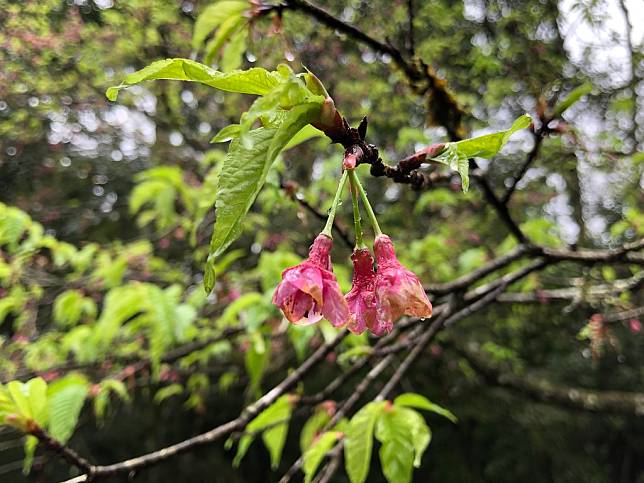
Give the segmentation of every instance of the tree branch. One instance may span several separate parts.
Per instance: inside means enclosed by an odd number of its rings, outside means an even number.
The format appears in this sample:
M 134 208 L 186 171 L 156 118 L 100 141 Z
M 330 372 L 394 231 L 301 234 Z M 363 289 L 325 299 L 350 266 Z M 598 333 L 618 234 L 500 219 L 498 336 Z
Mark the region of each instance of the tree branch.
M 38 439 L 39 443 L 43 445 L 48 450 L 57 454 L 72 465 L 83 471 L 91 473 L 94 467 L 89 461 L 79 455 L 73 450 L 48 434 L 41 428 L 37 426 L 29 429 L 29 433 Z
M 534 146 L 528 154 L 526 158 L 518 172 L 514 177 L 510 185 L 500 200 L 502 204 L 507 205 L 511 198 L 519 183 L 531 165 L 537 157 L 542 143 L 548 131 L 547 123 L 544 119 L 544 123 L 537 132 L 533 132 L 534 142 Z
M 94 466 L 85 474 L 64 483 L 89 481 L 98 477 L 109 476 L 121 473 L 134 471 L 163 461 L 197 447 L 209 444 L 232 432 L 241 430 L 257 415 L 299 382 L 311 369 L 321 361 L 349 334 L 346 329 L 338 333 L 335 339 L 319 347 L 310 357 L 279 384 L 254 403 L 246 408 L 239 417 L 206 432 L 165 448 L 134 458 L 106 466 Z
M 516 374 L 503 370 L 491 361 L 476 344 L 462 344 L 452 341 L 452 345 L 457 352 L 467 359 L 471 366 L 488 381 L 502 387 L 514 389 L 532 398 L 549 404 L 554 403 L 566 407 L 585 411 L 618 413 L 642 417 L 644 413 L 644 394 L 616 391 L 595 391 L 577 387 L 571 387 L 555 383 L 531 374 Z
M 626 291 L 638 289 L 644 282 L 644 272 L 641 272 L 636 275 L 628 279 L 618 280 L 610 284 L 593 285 L 589 287 L 574 287 L 558 289 L 544 290 L 538 290 L 530 292 L 510 293 L 502 294 L 499 298 L 499 302 L 506 303 L 545 303 L 549 301 L 567 301 L 578 302 L 585 299 L 590 300 L 597 298 L 603 300 L 607 295 L 618 294 Z
M 427 95 L 429 116 L 431 122 L 445 127 L 451 139 L 457 140 L 463 138 L 464 130 L 462 124 L 462 120 L 465 114 L 448 88 L 445 80 L 440 78 L 432 68 L 419 59 L 407 61 L 399 50 L 391 45 L 377 40 L 356 27 L 343 21 L 324 10 L 305 0 L 286 0 L 279 8 L 299 11 L 309 15 L 328 27 L 345 34 L 353 39 L 366 45 L 381 54 L 385 54 L 391 57 L 396 65 L 402 70 L 409 81 L 412 89 L 415 93 L 422 96 Z

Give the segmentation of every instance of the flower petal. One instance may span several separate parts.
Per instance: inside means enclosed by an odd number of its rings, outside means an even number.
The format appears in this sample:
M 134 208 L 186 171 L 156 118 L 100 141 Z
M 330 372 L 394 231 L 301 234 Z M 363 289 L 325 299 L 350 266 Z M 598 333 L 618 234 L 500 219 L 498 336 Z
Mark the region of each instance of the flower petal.
M 279 307 L 283 306 L 287 298 L 299 291 L 299 289 L 294 285 L 285 281 L 281 281 L 278 285 L 275 290 L 273 295 L 272 302 Z
M 323 279 L 321 269 L 308 262 L 304 262 L 297 266 L 283 272 L 283 282 L 291 284 L 301 291 L 311 296 L 320 304 L 322 304 L 323 288 Z
M 349 319 L 349 311 L 347 303 L 334 276 L 332 274 L 333 279 L 327 279 L 324 283 L 324 302 L 322 306 L 322 313 L 329 322 L 336 327 L 340 327 L 346 324 Z

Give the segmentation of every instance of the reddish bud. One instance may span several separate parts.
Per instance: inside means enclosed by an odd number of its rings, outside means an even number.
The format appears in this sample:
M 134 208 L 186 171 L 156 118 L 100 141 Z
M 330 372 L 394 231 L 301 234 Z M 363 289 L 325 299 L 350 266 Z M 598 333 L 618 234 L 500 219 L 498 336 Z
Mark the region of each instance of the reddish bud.
M 416 154 L 421 153 L 425 155 L 429 158 L 433 158 L 441 154 L 445 149 L 445 143 L 435 143 L 421 150 Z
M 641 320 L 637 319 L 631 319 L 629 322 L 629 326 L 632 333 L 636 334 L 640 332 L 641 332 L 642 328 Z
M 325 411 L 331 417 L 335 414 L 337 409 L 337 405 L 335 401 L 331 400 L 327 400 L 319 404 L 319 407 Z
M 364 154 L 361 148 L 357 146 L 353 146 L 345 152 L 343 163 L 343 167 L 345 170 L 354 169 L 360 161 Z

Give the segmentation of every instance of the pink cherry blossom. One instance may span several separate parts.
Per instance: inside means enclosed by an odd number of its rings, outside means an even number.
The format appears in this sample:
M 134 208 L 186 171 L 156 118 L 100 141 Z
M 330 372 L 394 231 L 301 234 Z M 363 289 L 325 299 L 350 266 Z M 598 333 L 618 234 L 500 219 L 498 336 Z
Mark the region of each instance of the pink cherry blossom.
M 374 261 L 368 249 L 355 249 L 352 255 L 353 267 L 354 267 L 352 288 L 345 298 L 346 298 L 351 316 L 348 326 L 350 331 L 357 334 L 361 334 L 367 328 L 373 331 L 376 326 L 376 310 L 374 290 L 375 280 L 375 274 L 373 266 Z
M 323 317 L 330 321 L 334 326 L 339 327 L 345 324 L 349 318 L 349 310 L 336 279 L 332 271 L 329 253 L 332 246 L 332 241 L 328 236 L 319 234 L 310 249 L 308 259 L 298 265 L 285 269 L 282 274 L 282 280 L 275 290 L 273 297 L 273 303 L 279 307 L 290 322 L 296 325 L 308 325 L 317 322 Z
M 380 235 L 375 239 L 374 248 L 377 264 L 377 271 L 375 279 L 375 291 L 377 322 L 374 333 L 379 334 L 390 332 L 393 327 L 393 322 L 403 315 L 425 318 L 432 317 L 432 306 L 417 276 L 401 264 L 396 257 L 393 243 L 387 235 Z

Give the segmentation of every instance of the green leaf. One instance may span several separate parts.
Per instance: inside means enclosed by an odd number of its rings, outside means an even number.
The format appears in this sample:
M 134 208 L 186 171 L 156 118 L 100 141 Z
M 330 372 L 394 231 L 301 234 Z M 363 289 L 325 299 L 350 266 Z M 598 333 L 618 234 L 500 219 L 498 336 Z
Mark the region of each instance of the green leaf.
M 247 112 L 242 115 L 240 119 L 241 128 L 240 139 L 246 147 L 251 147 L 251 140 L 246 137 L 248 133 L 257 120 L 260 120 L 263 126 L 280 125 L 292 108 L 307 104 L 316 104 L 321 107 L 325 98 L 312 92 L 306 85 L 302 78 L 296 75 L 288 65 L 280 64 L 274 74 L 279 79 L 279 83 L 275 88 L 265 95 L 256 99 Z M 318 114 L 311 120 L 320 118 Z M 307 124 L 303 123 L 300 128 Z
M 378 403 L 372 402 L 363 407 L 355 414 L 346 428 L 344 449 L 345 451 L 345 467 L 351 483 L 363 483 L 368 476 L 372 453 L 374 428 L 379 415 L 382 413 L 383 403 Z
M 27 419 L 32 419 L 33 417 L 28 396 L 28 386 L 18 381 L 11 381 L 7 384 L 7 388 L 16 408 L 21 416 Z
M 31 410 L 32 419 L 41 427 L 46 427 L 48 418 L 47 407 L 47 384 L 42 378 L 38 377 L 30 380 L 25 384 Z
M 100 382 L 98 394 L 94 398 L 93 403 L 95 416 L 100 420 L 104 419 L 107 408 L 110 401 L 111 392 L 115 394 L 122 400 L 128 402 L 130 401 L 130 397 L 128 393 L 125 385 L 122 381 L 115 379 L 106 379 Z
M 414 456 L 413 431 L 410 421 L 394 406 L 393 408 L 383 411 L 377 422 L 375 433 L 376 438 L 382 443 L 379 454 L 383 473 L 389 483 L 407 483 L 411 482 L 413 470 Z
M 327 452 L 332 449 L 340 434 L 340 433 L 333 431 L 323 433 L 303 454 L 303 470 L 305 474 L 305 483 L 310 483 L 312 480 L 320 464 L 323 460 Z
M 431 431 L 421 414 L 411 409 L 403 407 L 396 407 L 396 411 L 399 413 L 400 417 L 405 419 L 411 428 L 412 436 L 411 440 L 414 447 L 414 461 L 413 465 L 416 467 L 420 467 L 423 454 L 427 448 L 431 440 Z
M 193 31 L 192 48 L 198 50 L 208 36 L 213 30 L 221 25 L 223 29 L 224 24 L 232 18 L 239 18 L 243 12 L 250 7 L 248 1 L 228 0 L 215 2 L 204 9 L 197 18 Z
M 176 58 L 157 61 L 138 71 L 128 75 L 120 85 L 107 88 L 106 95 L 109 100 L 115 101 L 119 91 L 130 86 L 144 81 L 160 79 L 178 80 L 198 82 L 225 91 L 259 95 L 263 95 L 271 91 L 277 84 L 279 79 L 276 75 L 262 68 L 253 68 L 244 71 L 238 70 L 225 73 L 217 71 L 203 64 L 187 59 Z
M 25 475 L 29 474 L 32 466 L 36 449 L 39 441 L 35 436 L 31 435 L 27 435 L 24 442 L 24 451 L 25 455 L 23 461 L 23 465 L 22 470 Z
M 0 384 L 0 424 L 8 424 L 5 420 L 6 416 L 10 414 L 17 414 L 18 410 L 13 400 L 7 387 Z
M 54 302 L 52 315 L 56 324 L 62 327 L 68 327 L 76 324 L 81 318 L 85 314 L 93 318 L 96 314 L 96 305 L 92 299 L 84 296 L 79 290 L 66 290 L 58 296 Z
M 209 261 L 219 257 L 240 234 L 243 219 L 253 203 L 264 183 L 269 169 L 279 153 L 293 136 L 304 126 L 319 116 L 320 107 L 318 103 L 311 102 L 293 107 L 284 117 L 278 127 L 261 127 L 246 134 L 250 147 L 238 138 L 232 142 L 220 176 L 216 204 L 216 221 L 210 246 Z M 214 285 L 214 260 L 206 270 L 209 275 L 204 279 L 206 292 L 210 292 Z
M 284 423 L 275 426 L 263 432 L 262 437 L 264 444 L 270 453 L 271 467 L 274 471 L 279 465 L 288 430 L 288 424 Z M 283 413 L 284 418 L 290 418 L 290 403 L 288 406 L 288 411 Z
M 290 419 L 292 411 L 291 395 L 286 394 L 280 397 L 270 406 L 253 419 L 246 427 L 246 433 L 240 438 L 237 453 L 233 461 L 233 465 L 237 467 L 245 455 L 253 440 L 255 434 L 267 428 L 263 435 L 263 440 L 271 456 L 271 465 L 273 469 L 277 468 L 280 460 L 288 429 L 288 420 Z
M 239 124 L 230 124 L 219 131 L 216 135 L 211 138 L 210 143 L 220 143 L 229 141 L 238 137 L 240 133 L 241 128 Z
M 277 131 L 275 128 L 262 128 L 248 132 L 248 136 L 252 139 L 252 147 L 247 150 L 238 138 L 232 141 L 220 175 L 216 206 L 216 222 L 210 246 L 209 260 L 213 260 L 221 255 L 232 242 L 239 236 L 241 229 L 241 223 L 264 183 L 270 165 L 266 154 Z M 212 290 L 212 286 L 205 285 L 207 293 Z
M 559 116 L 566 110 L 581 99 L 584 96 L 591 93 L 593 86 L 592 84 L 588 82 L 581 85 L 574 89 L 561 101 L 555 106 L 554 113 L 555 116 Z
M 320 137 L 324 138 L 325 134 L 320 130 L 316 128 L 310 124 L 307 124 L 291 138 L 289 142 L 284 146 L 283 151 L 285 151 L 297 146 L 298 145 L 313 138 Z
M 266 344 L 260 332 L 255 331 L 250 334 L 251 340 L 251 344 L 245 354 L 245 364 L 246 370 L 249 376 L 250 390 L 258 396 L 260 395 L 260 383 L 270 358 L 270 346 Z
M 455 423 L 457 422 L 457 417 L 450 411 L 432 402 L 422 395 L 414 393 L 405 393 L 398 396 L 394 401 L 395 406 L 413 407 L 430 411 L 440 415 Z
M 84 404 L 89 388 L 89 384 L 85 377 L 77 374 L 71 374 L 55 381 L 49 386 L 48 393 L 49 425 L 49 432 L 51 436 L 65 444 L 72 434 L 76 426 L 80 412 Z
M 222 71 L 227 72 L 237 69 L 242 65 L 242 55 L 245 51 L 248 34 L 247 30 L 243 29 L 234 33 L 231 37 L 224 51 L 223 52 L 220 64 Z
M 165 399 L 167 399 L 176 395 L 181 395 L 184 391 L 183 385 L 175 383 L 168 386 L 161 388 L 155 393 L 154 400 L 155 403 L 158 404 L 162 403 Z
M 241 28 L 245 27 L 247 19 L 241 15 L 232 16 L 225 20 L 217 30 L 215 34 L 205 47 L 205 51 L 204 62 L 209 65 L 227 40 L 232 36 Z
M 280 125 L 271 143 L 267 153 L 267 162 L 271 164 L 277 156 L 294 136 L 305 126 L 311 122 L 319 118 L 320 114 L 321 104 L 317 102 L 309 102 L 294 107 L 287 113 Z
M 507 142 L 511 135 L 517 131 L 525 128 L 529 126 L 531 122 L 531 117 L 527 114 L 524 115 L 515 120 L 510 129 L 498 132 L 456 142 L 446 143 L 445 148 L 440 154 L 430 159 L 443 164 L 444 164 L 457 171 L 462 179 L 463 191 L 467 191 L 469 187 L 469 159 L 475 157 L 490 158 L 497 154 Z
M 218 328 L 223 329 L 237 323 L 239 314 L 243 311 L 262 303 L 263 299 L 262 295 L 256 292 L 251 292 L 242 295 L 228 305 L 220 317 L 216 320 L 214 325 Z
M 318 433 L 324 428 L 326 424 L 330 421 L 331 417 L 328 410 L 321 405 L 319 405 L 313 414 L 304 425 L 300 435 L 300 449 L 303 454 L 312 446 L 313 441 Z

